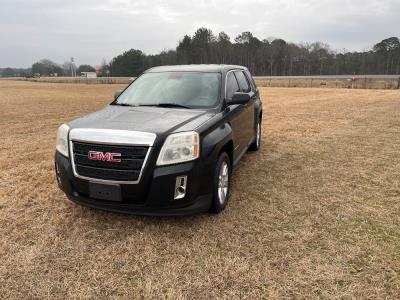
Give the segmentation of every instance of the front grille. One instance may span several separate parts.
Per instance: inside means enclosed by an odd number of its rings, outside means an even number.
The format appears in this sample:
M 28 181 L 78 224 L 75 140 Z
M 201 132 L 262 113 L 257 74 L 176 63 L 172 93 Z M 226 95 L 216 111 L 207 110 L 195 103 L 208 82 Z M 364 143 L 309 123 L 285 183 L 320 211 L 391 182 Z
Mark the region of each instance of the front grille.
M 77 142 L 72 142 L 73 146 L 73 156 L 76 173 L 81 176 L 97 179 L 120 181 L 138 181 L 149 147 L 143 146 L 130 146 L 108 145 L 96 144 Z M 111 162 L 99 160 L 90 160 L 88 155 L 89 151 L 96 151 L 104 153 L 119 153 L 122 155 L 118 158 L 122 162 Z

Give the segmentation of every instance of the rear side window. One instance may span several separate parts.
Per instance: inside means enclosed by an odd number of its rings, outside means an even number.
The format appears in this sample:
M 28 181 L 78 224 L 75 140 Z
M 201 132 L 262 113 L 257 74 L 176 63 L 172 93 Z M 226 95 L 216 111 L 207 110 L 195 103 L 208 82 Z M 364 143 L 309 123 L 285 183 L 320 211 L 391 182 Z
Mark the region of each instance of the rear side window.
M 239 84 L 240 92 L 245 92 L 247 93 L 251 91 L 251 88 L 249 83 L 246 77 L 242 71 L 235 71 L 235 73 L 237 80 Z
M 232 99 L 233 94 L 236 92 L 240 91 L 238 83 L 235 77 L 233 72 L 229 72 L 227 76 L 226 87 L 226 97 L 228 100 Z

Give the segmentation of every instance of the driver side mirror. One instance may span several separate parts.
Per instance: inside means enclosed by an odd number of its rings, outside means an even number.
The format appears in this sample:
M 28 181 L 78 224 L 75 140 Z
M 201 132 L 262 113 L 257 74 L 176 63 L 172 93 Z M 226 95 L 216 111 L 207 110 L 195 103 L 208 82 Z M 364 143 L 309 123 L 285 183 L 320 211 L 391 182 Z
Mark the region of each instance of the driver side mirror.
M 232 99 L 228 101 L 228 105 L 245 104 L 247 104 L 250 100 L 250 95 L 247 93 L 239 92 L 235 92 L 232 97 Z
M 118 92 L 117 90 L 114 94 L 114 101 L 116 99 L 121 95 L 122 91 L 120 89 Z

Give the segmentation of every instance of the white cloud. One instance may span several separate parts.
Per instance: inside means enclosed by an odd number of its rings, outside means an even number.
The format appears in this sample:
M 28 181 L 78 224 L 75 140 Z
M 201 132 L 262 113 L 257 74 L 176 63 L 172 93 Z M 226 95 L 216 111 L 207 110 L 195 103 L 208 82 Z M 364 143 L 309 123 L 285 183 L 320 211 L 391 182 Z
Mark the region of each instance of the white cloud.
M 0 66 L 29 66 L 34 60 L 46 57 L 62 63 L 71 56 L 76 57 L 78 62 L 94 64 L 100 62 L 103 57 L 109 59 L 131 48 L 141 49 L 147 53 L 155 53 L 166 48 L 174 48 L 179 40 L 186 34 L 191 34 L 199 27 L 208 27 L 216 33 L 223 30 L 233 38 L 242 31 L 250 31 L 261 39 L 272 36 L 280 37 L 293 42 L 318 40 L 329 43 L 333 48 L 340 49 L 360 50 L 370 46 L 384 38 L 398 34 L 400 15 L 400 4 L 398 0 L 284 0 L 146 0 L 71 0 L 67 1 L 55 0 L 2 0 L 0 15 Z

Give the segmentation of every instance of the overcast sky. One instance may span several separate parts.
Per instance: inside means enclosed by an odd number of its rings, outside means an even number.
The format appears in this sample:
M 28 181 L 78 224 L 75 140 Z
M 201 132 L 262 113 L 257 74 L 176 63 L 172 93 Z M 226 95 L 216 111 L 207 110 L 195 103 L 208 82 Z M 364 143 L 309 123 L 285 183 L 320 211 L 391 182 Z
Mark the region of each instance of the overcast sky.
M 257 38 L 279 37 L 292 42 L 307 42 L 320 41 L 328 43 L 335 49 L 363 50 L 371 47 L 374 43 L 391 36 L 400 36 L 400 0 L 231 0 L 175 0 L 169 1 L 147 0 L 0 0 L 0 66 L 25 67 L 42 58 L 48 58 L 62 64 L 71 57 L 75 57 L 77 63 L 99 64 L 104 57 L 108 61 L 115 56 L 131 48 L 140 49 L 148 54 L 153 54 L 165 49 L 175 48 L 179 39 L 186 34 L 192 35 L 197 28 L 204 27 L 212 29 L 214 33 L 225 31 L 234 40 L 235 36 L 244 31 L 251 31 Z

